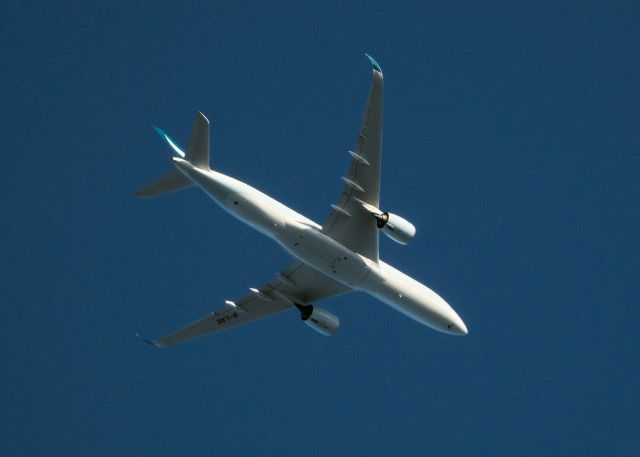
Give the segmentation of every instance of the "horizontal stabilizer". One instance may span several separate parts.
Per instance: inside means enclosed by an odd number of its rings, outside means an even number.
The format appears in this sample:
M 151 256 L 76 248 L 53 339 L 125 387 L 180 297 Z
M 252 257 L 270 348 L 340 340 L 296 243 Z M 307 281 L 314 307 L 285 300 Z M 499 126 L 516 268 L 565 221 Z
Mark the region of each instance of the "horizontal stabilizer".
M 135 192 L 134 195 L 143 198 L 150 198 L 155 197 L 176 191 L 193 186 L 195 184 L 178 170 L 174 169 Z

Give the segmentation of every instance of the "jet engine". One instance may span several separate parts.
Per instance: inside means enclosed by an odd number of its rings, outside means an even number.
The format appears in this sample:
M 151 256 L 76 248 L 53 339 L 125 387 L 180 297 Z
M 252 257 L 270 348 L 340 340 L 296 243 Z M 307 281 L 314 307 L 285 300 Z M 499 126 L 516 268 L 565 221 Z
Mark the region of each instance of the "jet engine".
M 416 229 L 414 225 L 405 219 L 395 214 L 387 212 L 384 212 L 374 206 L 364 202 L 360 201 L 363 207 L 377 219 L 377 225 L 383 232 L 387 236 L 399 244 L 406 245 L 412 240 L 416 233 Z
M 377 220 L 377 225 L 383 232 L 387 236 L 399 244 L 406 245 L 412 240 L 416 233 L 416 229 L 415 226 L 405 219 L 392 213 L 384 212 L 380 214 L 374 214 Z
M 296 303 L 295 305 L 300 311 L 302 320 L 310 327 L 314 330 L 326 336 L 331 336 L 338 330 L 340 323 L 339 318 L 326 310 L 316 306 L 310 305 L 301 305 Z

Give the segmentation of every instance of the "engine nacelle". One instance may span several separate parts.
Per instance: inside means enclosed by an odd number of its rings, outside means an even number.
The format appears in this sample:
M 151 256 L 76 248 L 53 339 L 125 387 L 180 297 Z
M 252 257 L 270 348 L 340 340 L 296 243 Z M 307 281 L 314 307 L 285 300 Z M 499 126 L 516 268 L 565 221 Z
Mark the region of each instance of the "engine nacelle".
M 406 246 L 416 234 L 416 230 L 415 226 L 405 219 L 392 213 L 384 212 L 383 213 L 376 215 L 377 225 L 383 232 L 387 236 L 396 242 Z
M 314 330 L 326 336 L 331 336 L 338 330 L 340 323 L 339 318 L 326 310 L 313 305 L 303 305 L 295 304 L 300 311 L 302 320 L 310 327 Z

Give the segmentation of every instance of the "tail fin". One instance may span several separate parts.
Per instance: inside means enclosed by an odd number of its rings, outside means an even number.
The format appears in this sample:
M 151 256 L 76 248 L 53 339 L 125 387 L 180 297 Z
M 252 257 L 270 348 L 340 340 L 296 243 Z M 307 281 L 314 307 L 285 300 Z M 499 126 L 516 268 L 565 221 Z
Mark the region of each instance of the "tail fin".
M 198 112 L 194 122 L 186 153 L 161 129 L 154 127 L 160 136 L 162 136 L 175 152 L 196 167 L 209 170 L 209 120 L 200 112 Z M 135 192 L 134 195 L 143 198 L 150 198 L 159 196 L 193 186 L 193 182 L 177 169 L 174 169 Z
M 208 119 L 200 111 L 196 115 L 188 145 L 187 151 L 185 155 L 185 160 L 186 160 L 196 167 L 208 170 L 209 168 L 209 129 L 210 125 Z

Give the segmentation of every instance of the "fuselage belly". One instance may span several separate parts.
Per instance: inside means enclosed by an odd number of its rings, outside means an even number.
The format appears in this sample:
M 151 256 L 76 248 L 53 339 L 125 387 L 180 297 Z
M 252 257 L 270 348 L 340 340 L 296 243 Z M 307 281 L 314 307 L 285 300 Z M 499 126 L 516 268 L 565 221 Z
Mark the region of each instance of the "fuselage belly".
M 182 159 L 174 158 L 177 168 L 204 190 L 213 200 L 230 214 L 279 243 L 291 255 L 329 277 L 352 289 L 365 292 L 421 323 L 442 332 L 457 334 L 467 334 L 467 329 L 462 320 L 446 301 L 426 286 L 378 259 L 369 259 L 347 248 L 322 232 L 321 226 L 249 185 L 215 171 L 198 169 Z

